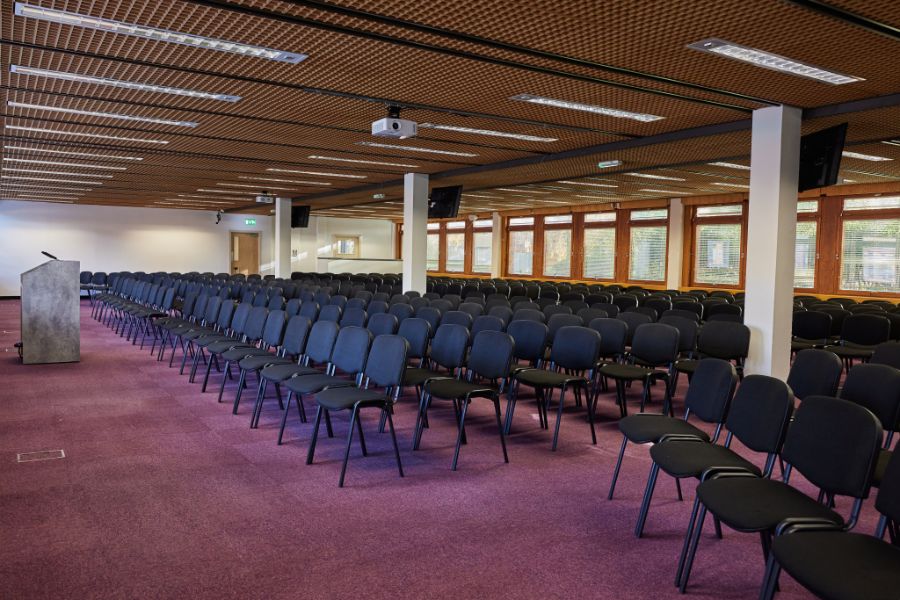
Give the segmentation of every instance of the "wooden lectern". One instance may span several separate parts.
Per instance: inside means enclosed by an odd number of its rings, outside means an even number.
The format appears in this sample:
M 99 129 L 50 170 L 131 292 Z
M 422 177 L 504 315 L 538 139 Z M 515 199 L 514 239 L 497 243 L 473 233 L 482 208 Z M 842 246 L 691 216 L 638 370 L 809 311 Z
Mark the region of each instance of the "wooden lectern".
M 80 261 L 51 260 L 21 274 L 21 332 L 23 364 L 74 362 L 80 361 L 80 316 L 79 283 Z

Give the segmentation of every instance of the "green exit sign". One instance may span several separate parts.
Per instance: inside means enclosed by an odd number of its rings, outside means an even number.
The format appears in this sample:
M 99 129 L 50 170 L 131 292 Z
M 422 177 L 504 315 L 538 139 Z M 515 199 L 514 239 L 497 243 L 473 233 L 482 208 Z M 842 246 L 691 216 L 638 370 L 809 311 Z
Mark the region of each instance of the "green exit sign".
M 245 219 L 245 225 L 250 226 L 255 226 L 256 224 L 256 219 L 252 219 L 249 218 Z

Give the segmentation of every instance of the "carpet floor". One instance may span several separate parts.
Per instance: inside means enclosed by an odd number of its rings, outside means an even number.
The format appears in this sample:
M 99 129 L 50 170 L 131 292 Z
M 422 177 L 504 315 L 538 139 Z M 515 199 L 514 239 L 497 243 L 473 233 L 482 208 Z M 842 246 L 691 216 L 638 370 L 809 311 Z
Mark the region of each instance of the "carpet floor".
M 693 498 L 694 481 L 684 481 L 685 502 L 677 501 L 673 480 L 661 476 L 643 539 L 636 539 L 632 532 L 650 465 L 648 447 L 629 445 L 614 501 L 605 498 L 620 441 L 612 392 L 601 394 L 597 446 L 592 445 L 585 413 L 570 402 L 563 419 L 558 452 L 550 452 L 551 433 L 540 429 L 531 398 L 522 398 L 508 443 L 510 464 L 503 463 L 491 404 L 473 404 L 457 473 L 449 470 L 455 437 L 452 407 L 435 402 L 420 451 L 410 451 L 416 404 L 411 396 L 401 399 L 395 418 L 406 478 L 399 479 L 388 434 L 377 434 L 377 410 L 362 417 L 370 455 L 364 459 L 354 443 L 345 489 L 337 486 L 347 427 L 347 414 L 334 416 L 335 439 L 321 435 L 314 465 L 304 464 L 312 427 L 291 414 L 284 446 L 275 445 L 280 414 L 275 398 L 269 399 L 258 429 L 249 429 L 250 402 L 244 401 L 237 416 L 230 414 L 236 383 L 227 384 L 224 404 L 216 403 L 217 373 L 205 395 L 186 378 L 91 318 L 88 303 L 82 305 L 82 361 L 72 364 L 25 366 L 18 363 L 13 345 L 18 340 L 19 302 L 0 301 L 0 574 L 4 598 L 510 598 L 660 599 L 680 597 L 672 582 Z M 727 531 L 721 541 L 706 527 L 688 591 L 691 598 L 756 599 L 764 568 L 758 537 Z M 17 453 L 63 449 L 65 459 L 18 463 Z M 809 598 L 809 594 L 784 575 L 779 599 Z M 869 500 L 858 530 L 873 531 L 876 515 Z M 636 411 L 639 387 L 630 390 L 631 408 Z M 850 503 L 843 498 L 837 508 L 845 513 Z

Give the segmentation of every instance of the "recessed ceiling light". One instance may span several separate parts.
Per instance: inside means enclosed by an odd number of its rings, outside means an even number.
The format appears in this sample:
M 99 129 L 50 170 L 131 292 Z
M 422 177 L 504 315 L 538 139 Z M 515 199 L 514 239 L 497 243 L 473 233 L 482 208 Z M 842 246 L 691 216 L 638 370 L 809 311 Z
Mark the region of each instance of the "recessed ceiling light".
M 712 162 L 707 164 L 711 165 L 709 166 L 714 166 L 742 170 L 749 170 L 752 168 L 747 165 L 743 165 L 735 163 L 723 162 Z
M 420 168 L 419 165 L 399 163 L 376 161 L 371 160 L 353 159 L 326 156 L 310 155 L 308 159 L 342 162 L 360 164 L 366 164 L 382 166 L 389 166 L 407 168 Z
M 157 85 L 78 74 L 16 65 L 10 65 L 10 72 L 30 76 L 36 76 L 79 83 L 93 84 L 147 92 L 184 96 L 200 99 L 230 102 L 236 102 L 240 100 L 240 96 L 200 91 L 174 87 Z
M 479 135 L 514 139 L 523 141 L 549 143 L 558 141 L 558 138 L 544 137 L 482 129 L 437 124 L 427 123 L 419 123 L 418 127 L 438 130 Z
M 891 140 L 887 140 L 881 142 L 888 145 L 896 146 L 900 146 L 900 139 L 893 139 Z
M 18 146 L 4 145 L 3 148 L 9 150 L 17 150 L 31 152 L 47 153 L 70 156 L 75 156 L 89 158 L 96 158 L 112 160 L 121 160 L 140 161 L 144 159 L 141 157 L 110 155 L 82 152 L 76 152 L 37 148 L 25 147 Z
M 98 174 L 88 174 L 42 170 L 7 167 L 3 167 L 2 171 L 19 172 L 41 174 L 45 174 L 60 175 L 72 177 L 86 177 L 110 179 L 114 177 L 112 175 Z M 75 182 L 70 180 L 65 183 L 73 183 Z M 89 183 L 84 183 L 87 185 L 92 185 Z
M 81 163 L 70 163 L 66 162 L 25 159 L 7 157 L 3 157 L 3 161 L 19 163 L 45 165 L 69 167 L 95 169 L 106 170 L 125 171 L 126 167 L 111 166 L 105 165 L 97 165 Z
M 161 144 L 169 144 L 168 140 L 161 140 L 108 135 L 91 133 L 82 133 L 33 127 L 14 126 L 6 124 L 4 128 L 8 129 L 38 133 L 42 133 L 71 136 L 76 137 L 83 137 L 140 143 Z
M 585 199 L 597 199 L 608 200 L 610 198 L 597 195 L 577 195 L 574 197 Z M 611 192 L 606 194 L 610 196 L 614 196 L 617 195 Z M 597 192 L 597 194 L 605 194 L 602 192 Z
M 575 110 L 608 116 L 618 118 L 624 118 L 634 120 L 641 122 L 651 122 L 663 119 L 665 117 L 648 114 L 640 113 L 564 100 L 544 97 L 527 94 L 521 94 L 510 97 L 512 100 L 523 101 L 551 107 Z
M 260 185 L 243 184 L 223 182 L 220 182 L 215 185 L 234 187 L 248 188 L 259 189 Z M 266 186 L 266 190 L 297 191 L 297 189 L 291 188 L 269 186 Z
M 210 196 L 191 194 L 176 194 L 180 198 L 191 198 L 212 199 L 226 201 L 230 200 L 233 201 L 246 201 L 246 198 L 240 197 L 236 197 L 226 198 L 214 196 Z
M 752 64 L 756 66 L 813 79 L 835 85 L 864 81 L 862 78 L 845 75 L 810 65 L 772 53 L 749 47 L 743 46 L 719 39 L 712 38 L 699 41 L 688 45 L 689 48 L 720 55 Z
M 131 115 L 74 109 L 35 104 L 7 101 L 8 107 L 36 110 L 43 110 L 51 112 L 58 112 L 62 113 L 130 121 L 151 123 L 165 125 L 187 127 L 196 127 L 199 123 L 190 121 L 183 121 L 171 120 L 149 117 L 143 117 Z
M 357 145 L 380 148 L 404 151 L 428 153 L 453 156 L 466 157 L 477 157 L 478 154 L 473 153 L 450 151 L 425 148 L 421 147 L 409 146 L 364 141 L 362 142 L 357 142 Z
M 233 194 L 238 195 L 238 194 L 255 196 L 260 194 L 260 191 L 253 192 L 253 191 L 232 190 L 220 189 L 200 188 L 195 191 L 207 193 L 216 193 Z
M 39 7 L 17 2 L 15 6 L 15 15 L 27 17 L 63 24 L 82 27 L 120 34 L 191 46 L 197 48 L 208 49 L 281 62 L 298 63 L 306 59 L 307 55 L 189 34 L 83 15 L 75 13 Z
M 618 185 L 610 184 L 605 184 L 585 182 L 574 181 L 564 180 L 560 180 L 559 183 L 575 185 L 596 187 L 607 188 L 618 188 Z
M 332 182 L 319 182 L 313 181 L 295 180 L 249 176 L 239 176 L 239 179 L 246 180 L 254 180 L 271 182 L 284 183 L 313 186 L 331 186 Z
M 643 173 L 631 172 L 624 174 L 630 176 L 656 180 L 677 181 L 682 182 L 687 180 L 682 178 L 667 176 L 653 174 Z
M 877 162 L 888 161 L 892 161 L 892 158 L 871 155 L 848 151 L 843 151 L 842 154 L 843 157 L 863 160 Z
M 721 186 L 726 187 L 733 187 L 737 188 L 750 189 L 750 185 L 742 184 L 723 182 L 713 182 L 713 185 Z
M 169 201 L 182 202 L 196 204 L 220 204 L 229 205 L 233 203 L 233 202 L 226 200 L 184 200 L 180 198 L 168 198 L 165 200 Z M 244 200 L 240 199 L 242 201 Z
M 620 160 L 609 160 L 605 161 L 601 161 L 597 163 L 597 168 L 604 169 L 620 166 L 624 163 Z
M 640 189 L 637 191 L 644 192 L 656 193 L 673 194 L 690 194 L 690 192 L 682 191 L 665 190 L 649 189 Z
M 356 179 L 365 179 L 368 177 L 364 175 L 347 174 L 341 173 L 325 172 L 298 170 L 275 168 L 267 168 L 266 171 L 271 172 L 277 172 L 299 174 L 317 176 Z
M 61 183 L 73 183 L 72 180 L 67 179 L 45 178 L 41 177 L 10 175 L 0 175 L 0 179 L 24 180 L 29 181 L 39 181 Z M 99 186 L 103 185 L 103 182 L 95 182 L 79 181 L 79 183 L 86 185 Z M 19 171 L 17 168 L 12 171 Z M 3 169 L 8 171 L 11 169 Z
M 522 193 L 545 194 L 549 194 L 552 192 L 544 191 L 538 191 L 529 189 L 503 188 L 493 188 L 497 191 L 502 191 Z
M 374 199 L 383 199 L 387 196 L 385 194 L 381 193 L 375 193 L 377 194 L 373 194 L 372 197 Z

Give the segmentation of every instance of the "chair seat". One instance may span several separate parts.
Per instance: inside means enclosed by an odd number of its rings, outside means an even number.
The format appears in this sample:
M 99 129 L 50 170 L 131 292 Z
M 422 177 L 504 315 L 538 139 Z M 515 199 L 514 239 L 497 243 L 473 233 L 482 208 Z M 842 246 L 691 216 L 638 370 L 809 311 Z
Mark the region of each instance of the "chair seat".
M 772 551 L 785 570 L 795 579 L 818 597 L 833 600 L 891 600 L 897 598 L 900 590 L 900 549 L 869 535 L 837 532 L 799 532 L 777 537 L 773 542 Z
M 642 380 L 652 375 L 656 372 L 653 368 L 643 366 L 628 364 L 610 363 L 600 367 L 600 375 L 614 379 L 631 380 Z
M 222 333 L 210 333 L 194 340 L 194 344 L 204 348 L 208 347 L 217 342 L 225 342 L 229 341 L 235 344 L 241 344 L 242 342 L 235 338 Z
M 266 350 L 250 346 L 232 348 L 220 354 L 223 359 L 229 361 L 239 361 L 249 356 L 266 356 L 274 358 L 274 355 Z
M 794 352 L 798 352 L 802 350 L 809 349 L 820 348 L 827 344 L 827 340 L 811 340 L 796 338 L 791 341 L 791 350 Z
M 583 377 L 536 368 L 522 370 L 514 377 L 520 382 L 533 387 L 556 387 L 565 385 L 571 382 L 582 382 L 586 380 Z
M 850 345 L 837 345 L 835 346 L 826 346 L 825 349 L 834 353 L 842 358 L 858 358 L 860 359 L 871 358 L 875 347 Z
M 453 378 L 442 379 L 434 380 L 427 385 L 426 390 L 435 397 L 446 399 L 463 398 L 468 394 L 486 396 L 495 392 L 495 388 L 489 384 L 483 383 L 473 383 Z M 476 393 L 481 391 L 481 395 Z
M 202 337 L 215 333 L 212 329 L 204 327 L 191 330 L 181 334 L 182 339 L 186 341 L 191 340 L 196 340 Z
M 318 373 L 310 375 L 292 377 L 285 382 L 285 386 L 291 391 L 297 394 L 312 394 L 326 389 L 342 387 L 348 387 L 356 385 L 354 381 Z
M 267 365 L 274 364 L 288 364 L 292 366 L 297 365 L 293 361 L 287 358 L 272 355 L 266 356 L 258 355 L 260 356 L 253 356 L 240 360 L 239 366 L 242 370 L 253 371 L 261 369 Z
M 760 469 L 730 449 L 717 444 L 672 440 L 654 445 L 649 451 L 654 461 L 663 471 L 672 476 L 681 478 L 690 477 L 700 477 L 705 470 L 712 466 L 731 466 L 744 468 L 750 470 L 757 475 L 761 475 Z
M 776 480 L 740 477 L 711 480 L 701 483 L 697 488 L 697 494 L 706 507 L 723 522 L 737 530 L 747 532 L 772 530 L 788 517 L 807 517 L 827 519 L 838 524 L 843 524 L 843 519 L 839 514 L 793 487 Z
M 404 372 L 403 381 L 403 386 L 417 386 L 423 384 L 425 380 L 435 377 L 443 377 L 448 375 L 445 373 L 441 374 L 424 368 L 414 367 L 407 367 Z
M 367 390 L 354 387 L 344 387 L 340 388 L 330 388 L 320 392 L 315 395 L 316 402 L 323 407 L 329 410 L 339 410 L 352 408 L 357 402 L 368 403 L 374 403 L 383 402 L 385 398 L 384 394 L 373 390 Z
M 302 376 L 320 374 L 320 370 L 310 367 L 298 365 L 295 361 L 289 364 L 278 364 L 263 368 L 260 374 L 265 380 L 276 382 L 280 382 L 295 376 Z
M 619 429 L 630 441 L 641 444 L 646 443 L 655 443 L 663 436 L 669 434 L 682 434 L 693 435 L 707 442 L 710 438 L 706 433 L 686 421 L 664 415 L 644 414 L 626 416 L 619 421 Z
M 687 373 L 694 373 L 700 361 L 696 359 L 684 359 L 676 361 L 675 366 L 676 371 Z
M 892 451 L 884 449 L 880 449 L 877 459 L 876 466 L 874 471 L 872 485 L 879 488 L 887 468 L 887 465 L 892 455 Z

